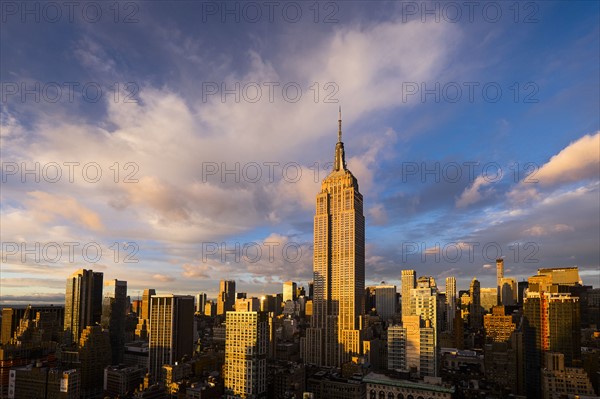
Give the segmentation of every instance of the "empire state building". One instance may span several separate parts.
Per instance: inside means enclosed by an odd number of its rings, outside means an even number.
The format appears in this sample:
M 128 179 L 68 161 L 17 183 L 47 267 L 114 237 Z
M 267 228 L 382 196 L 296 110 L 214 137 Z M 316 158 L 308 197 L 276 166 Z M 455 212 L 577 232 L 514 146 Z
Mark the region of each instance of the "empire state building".
M 313 264 L 314 280 L 313 313 L 311 321 L 311 328 L 307 329 L 304 352 L 305 362 L 325 366 L 340 366 L 362 352 L 361 343 L 362 318 L 364 310 L 365 268 L 365 219 L 363 213 L 363 198 L 354 175 L 347 169 L 342 138 L 342 122 L 340 109 L 338 133 L 338 141 L 336 145 L 333 170 L 322 182 L 321 189 L 316 198 L 316 210 L 314 220 L 314 247 Z

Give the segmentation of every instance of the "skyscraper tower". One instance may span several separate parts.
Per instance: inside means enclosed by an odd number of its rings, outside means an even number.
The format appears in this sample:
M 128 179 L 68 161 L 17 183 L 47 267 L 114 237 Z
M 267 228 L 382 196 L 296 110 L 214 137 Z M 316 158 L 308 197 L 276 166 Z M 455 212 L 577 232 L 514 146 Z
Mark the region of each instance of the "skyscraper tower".
M 578 270 L 574 268 L 562 269 L 538 269 L 538 275 L 533 276 L 528 279 L 529 288 L 526 292 L 523 305 L 523 337 L 525 352 L 525 377 L 527 381 L 527 397 L 539 397 L 541 393 L 541 378 L 540 369 L 543 364 L 542 360 L 545 352 L 559 352 L 564 354 L 564 361 L 567 366 L 573 366 L 573 362 L 581 359 L 580 308 L 579 297 L 561 291 L 565 290 L 569 284 L 576 283 L 579 279 Z
M 456 297 L 457 293 L 456 288 L 456 277 L 447 277 L 445 281 L 446 287 L 445 289 L 447 310 L 446 315 L 447 315 L 446 326 L 448 331 L 453 331 L 453 321 L 455 316 L 456 306 Z
M 140 315 L 138 321 L 135 332 L 136 339 L 144 340 L 148 340 L 149 326 L 150 312 L 150 308 L 151 300 L 152 296 L 156 295 L 155 289 L 145 289 L 143 292 Z
M 78 342 L 82 332 L 87 326 L 94 325 L 101 322 L 102 306 L 103 272 L 93 272 L 93 270 L 80 269 L 72 274 L 66 281 L 65 310 L 64 319 L 64 330 L 69 332 L 71 342 Z
M 396 287 L 397 286 L 386 284 L 383 281 L 382 284 L 375 287 L 375 306 L 378 314 L 383 320 L 387 320 L 393 318 L 396 313 L 397 294 Z
M 401 270 L 401 304 L 402 318 L 410 315 L 410 304 L 411 290 L 416 287 L 416 272 L 413 270 Z
M 194 296 L 189 296 L 166 294 L 168 295 L 155 295 L 151 297 L 150 312 L 149 357 L 149 372 L 154 382 L 160 377 L 160 372 L 163 365 L 181 361 L 184 355 L 191 356 L 193 350 Z
M 363 213 L 363 198 L 360 192 L 357 180 L 351 172 L 347 169 L 342 138 L 342 123 L 340 110 L 338 125 L 338 140 L 335 149 L 333 170 L 322 182 L 321 191 L 316 198 L 316 210 L 314 220 L 314 281 L 313 314 L 311 321 L 311 328 L 307 330 L 305 362 L 327 366 L 339 366 L 361 352 L 360 332 L 361 328 L 361 318 L 364 314 L 365 268 L 365 221 Z
M 297 298 L 297 292 L 296 294 L 297 285 L 295 282 L 291 281 L 287 281 L 283 283 L 283 301 L 284 303 L 288 301 L 295 301 Z
M 225 280 L 220 280 L 220 286 L 219 295 L 217 299 L 217 315 L 221 315 L 225 316 L 226 312 L 233 310 L 234 305 L 236 297 L 235 292 L 235 281 Z
M 196 308 L 195 309 L 196 313 L 199 313 L 204 314 L 205 308 L 207 301 L 207 297 L 206 293 L 201 293 L 197 294 L 195 298 L 196 298 L 195 304 Z
M 108 329 L 110 341 L 112 355 L 111 364 L 119 364 L 122 360 L 124 350 L 125 336 L 125 322 L 128 304 L 127 299 L 127 281 L 114 280 L 110 280 L 104 283 L 104 296 L 102 306 L 102 317 L 101 322 L 103 329 Z
M 502 281 L 501 281 L 504 277 L 504 261 L 501 257 L 496 260 L 497 283 L 497 305 L 502 305 L 502 298 L 501 294 L 502 286 Z
M 469 320 L 469 324 L 472 329 L 478 329 L 482 327 L 483 323 L 483 310 L 481 304 L 481 293 L 480 282 L 474 277 L 470 285 L 470 299 Z

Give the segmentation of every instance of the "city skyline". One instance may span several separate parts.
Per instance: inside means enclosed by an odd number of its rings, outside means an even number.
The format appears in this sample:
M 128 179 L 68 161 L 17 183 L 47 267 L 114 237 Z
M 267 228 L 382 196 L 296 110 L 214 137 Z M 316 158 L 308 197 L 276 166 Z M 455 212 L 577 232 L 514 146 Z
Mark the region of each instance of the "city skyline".
M 205 0 L 81 1 L 1 0 L 0 11 L 0 399 L 351 399 L 600 398 L 600 47 L 600 2 L 586 0 L 528 1 L 209 1 Z
M 434 276 L 440 285 L 449 276 L 457 277 L 456 290 L 467 289 L 473 276 L 485 287 L 496 287 L 496 244 L 501 247 L 506 275 L 521 282 L 540 268 L 578 266 L 584 283 L 599 286 L 598 150 L 598 5 L 576 2 L 570 6 L 540 3 L 533 16 L 522 8 L 518 17 L 506 6 L 499 21 L 491 22 L 478 13 L 472 22 L 465 19 L 456 23 L 409 14 L 404 4 L 385 3 L 380 14 L 359 2 L 338 5 L 334 23 L 322 23 L 329 10 L 321 9 L 315 24 L 312 10 L 304 9 L 302 21 L 222 21 L 198 8 L 186 13 L 156 4 L 141 4 L 133 24 L 116 24 L 109 18 L 93 24 L 86 20 L 31 23 L 11 14 L 2 26 L 2 66 L 0 72 L 2 83 L 2 290 L 0 304 L 63 303 L 64 278 L 80 268 L 101 271 L 106 279 L 126 280 L 132 300 L 150 286 L 159 293 L 206 294 L 216 299 L 220 279 L 235 280 L 237 290 L 256 296 L 277 292 L 281 283 L 290 280 L 306 287 L 312 276 L 312 220 L 315 194 L 330 168 L 336 112 L 343 105 L 346 147 L 353 148 L 347 162 L 365 192 L 366 285 L 399 284 L 403 268 Z M 263 245 L 261 258 L 253 263 L 226 250 L 265 241 L 277 249 L 271 262 Z M 55 263 L 53 248 L 21 260 L 21 242 L 29 249 L 58 242 L 63 254 Z M 94 263 L 80 255 L 83 245 L 98 242 L 104 256 Z M 82 97 L 82 86 L 96 82 L 104 93 L 97 102 Z M 95 162 L 104 177 L 93 184 L 94 164 L 83 177 L 82 166 Z M 62 87 L 62 100 L 51 102 L 52 81 Z M 30 60 L 41 45 L 45 62 L 33 66 Z M 79 242 L 73 262 L 64 243 Z M 256 84 L 262 88 L 262 101 L 251 102 Z M 289 100 L 296 86 L 303 90 L 300 101 Z M 78 83 L 71 101 L 65 81 Z M 76 168 L 70 183 L 68 162 L 80 162 Z M 462 98 L 454 103 L 455 82 L 462 91 Z M 276 82 L 271 103 L 266 82 Z M 298 247 L 303 252 L 299 260 L 289 261 Z M 39 162 L 39 173 L 22 176 Z M 52 183 L 57 163 L 63 176 Z M 491 94 L 499 86 L 503 94 L 497 101 Z M 223 91 L 238 87 L 241 92 L 222 96 Z M 239 163 L 239 173 L 222 175 Z M 35 96 L 36 83 L 48 89 Z M 286 261 L 281 250 L 287 243 L 290 250 Z M 263 175 L 255 182 L 256 164 Z M 456 249 L 463 252 L 454 263 Z

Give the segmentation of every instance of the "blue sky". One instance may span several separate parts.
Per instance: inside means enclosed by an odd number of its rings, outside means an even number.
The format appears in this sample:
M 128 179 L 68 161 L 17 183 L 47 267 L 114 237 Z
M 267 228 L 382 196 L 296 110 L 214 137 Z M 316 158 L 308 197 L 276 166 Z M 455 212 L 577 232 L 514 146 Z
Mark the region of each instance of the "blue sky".
M 254 294 L 280 292 L 281 282 L 292 279 L 304 285 L 312 275 L 312 222 L 315 196 L 331 162 L 336 139 L 338 107 L 342 106 L 344 139 L 349 169 L 357 176 L 365 201 L 368 285 L 382 281 L 399 285 L 400 269 L 412 268 L 420 275 L 434 275 L 442 287 L 445 276 L 456 275 L 460 290 L 475 276 L 487 287 L 495 286 L 495 255 L 503 255 L 508 275 L 521 281 L 541 267 L 579 266 L 584 284 L 600 285 L 600 266 L 599 4 L 595 2 L 477 2 L 472 9 L 460 2 L 283 2 L 279 3 L 176 1 L 110 3 L 76 2 L 72 18 L 63 2 L 54 10 L 44 2 L 3 3 L 0 50 L 2 161 L 2 266 L 1 303 L 61 302 L 66 276 L 81 267 L 105 272 L 105 279 L 127 279 L 131 296 L 150 286 L 162 292 L 216 294 L 220 278 L 236 279 L 238 290 Z

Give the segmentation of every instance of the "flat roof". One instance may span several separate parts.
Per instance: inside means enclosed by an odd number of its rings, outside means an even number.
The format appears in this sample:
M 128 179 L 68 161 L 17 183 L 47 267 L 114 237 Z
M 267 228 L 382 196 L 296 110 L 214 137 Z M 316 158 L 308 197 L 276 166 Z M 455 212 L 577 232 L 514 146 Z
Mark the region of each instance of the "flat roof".
M 396 379 L 389 377 L 385 375 L 374 373 L 370 373 L 363 378 L 363 382 L 370 383 L 387 385 L 406 388 L 419 389 L 429 391 L 453 394 L 455 391 L 453 387 L 449 388 L 441 386 L 430 384 L 423 382 L 415 382 L 407 380 L 400 379 Z

